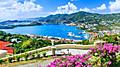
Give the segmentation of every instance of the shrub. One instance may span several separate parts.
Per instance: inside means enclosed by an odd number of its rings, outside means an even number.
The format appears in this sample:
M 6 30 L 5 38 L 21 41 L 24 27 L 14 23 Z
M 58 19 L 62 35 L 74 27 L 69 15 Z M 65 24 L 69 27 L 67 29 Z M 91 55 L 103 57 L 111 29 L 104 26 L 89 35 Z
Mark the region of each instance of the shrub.
M 20 56 L 16 56 L 16 60 L 19 62 L 21 57 Z
M 46 57 L 46 52 L 44 52 L 43 55 L 43 57 Z
M 116 45 L 109 44 L 105 44 L 102 46 L 98 46 L 95 48 L 91 48 L 91 51 L 87 53 L 89 54 L 80 55 L 68 56 L 67 56 L 56 59 L 47 66 L 48 67 L 119 67 L 120 65 L 120 59 L 119 61 L 120 56 L 119 51 L 120 53 L 120 46 Z
M 26 62 L 28 60 L 29 54 L 25 54 L 24 57 Z
M 11 63 L 12 63 L 13 58 L 11 56 L 9 59 L 8 57 L 8 62 Z
M 38 52 L 37 57 L 37 58 L 41 58 L 39 57 L 41 56 Z
M 78 55 L 72 56 L 64 56 L 61 58 L 57 59 L 54 61 L 49 65 L 46 67 L 91 67 L 91 63 L 90 65 L 87 61 L 91 56 L 89 56 L 86 54 L 82 55 Z
M 3 62 L 2 58 L 1 60 L 0 58 L 0 64 L 4 63 Z
M 98 58 L 97 62 L 98 60 L 100 64 L 97 65 L 104 66 L 109 66 L 113 65 L 117 63 L 117 55 L 116 55 L 120 50 L 120 46 L 115 45 L 115 46 L 111 44 L 105 44 L 102 46 L 98 46 L 97 48 L 93 49 L 92 48 L 90 54 L 94 56 L 92 57 L 97 57 Z
M 32 59 L 36 58 L 35 57 L 35 54 L 32 54 Z

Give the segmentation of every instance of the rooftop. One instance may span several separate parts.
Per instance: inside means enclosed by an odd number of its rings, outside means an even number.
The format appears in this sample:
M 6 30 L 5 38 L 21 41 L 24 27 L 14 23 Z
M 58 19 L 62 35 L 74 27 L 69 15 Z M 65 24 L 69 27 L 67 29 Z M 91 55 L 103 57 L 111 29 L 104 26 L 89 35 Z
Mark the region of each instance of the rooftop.
M 6 53 L 13 54 L 14 53 L 14 49 L 12 47 L 8 47 L 9 44 L 12 44 L 10 42 L 0 41 L 0 50 L 6 50 L 8 52 Z

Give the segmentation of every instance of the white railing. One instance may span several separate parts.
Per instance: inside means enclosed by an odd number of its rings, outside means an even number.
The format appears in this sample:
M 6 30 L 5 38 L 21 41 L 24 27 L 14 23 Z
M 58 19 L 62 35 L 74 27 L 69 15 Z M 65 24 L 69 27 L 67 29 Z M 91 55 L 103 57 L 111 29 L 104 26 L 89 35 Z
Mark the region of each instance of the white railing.
M 6 60 L 6 61 L 10 58 L 14 58 L 18 56 L 21 56 L 27 54 L 31 54 L 39 52 L 52 50 L 52 55 L 55 55 L 55 50 L 60 49 L 84 49 L 95 48 L 97 46 L 93 45 L 84 45 L 70 44 L 59 44 L 61 45 L 49 46 L 45 47 L 34 50 L 29 51 L 24 53 L 16 54 L 14 54 L 14 55 L 2 58 L 0 59 L 2 60 Z

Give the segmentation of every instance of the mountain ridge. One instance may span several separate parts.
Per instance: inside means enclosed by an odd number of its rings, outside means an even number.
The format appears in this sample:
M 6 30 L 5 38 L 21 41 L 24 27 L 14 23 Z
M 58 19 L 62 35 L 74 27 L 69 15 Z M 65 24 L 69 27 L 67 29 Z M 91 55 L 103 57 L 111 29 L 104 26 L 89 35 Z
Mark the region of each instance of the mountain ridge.
M 89 23 L 99 23 L 104 21 L 105 22 L 120 22 L 120 18 L 119 20 L 120 16 L 120 13 L 106 14 L 91 13 L 89 12 L 80 11 L 75 13 L 69 14 L 62 14 L 50 15 L 46 17 L 42 17 L 30 18 L 24 20 L 23 18 L 22 22 L 25 22 L 30 21 L 30 22 L 34 21 L 43 22 L 57 24 L 69 23 L 73 22 L 78 23 L 84 23 L 82 22 Z M 2 21 L 5 22 L 15 22 L 15 20 L 8 20 L 6 21 Z M 20 22 L 22 20 L 16 20 L 16 22 Z

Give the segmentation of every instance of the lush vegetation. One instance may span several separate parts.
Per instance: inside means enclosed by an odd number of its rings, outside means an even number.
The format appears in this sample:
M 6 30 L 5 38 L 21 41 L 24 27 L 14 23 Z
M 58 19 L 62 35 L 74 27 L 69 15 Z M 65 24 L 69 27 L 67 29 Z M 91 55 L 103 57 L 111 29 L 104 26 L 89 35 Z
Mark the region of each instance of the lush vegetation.
M 40 48 L 48 46 L 51 46 L 52 45 L 50 40 L 48 39 L 44 40 L 44 38 L 43 37 L 35 36 L 37 37 L 32 37 L 25 35 L 16 34 L 12 34 L 1 31 L 0 32 L 0 40 L 12 43 L 13 44 L 8 46 L 15 48 L 13 49 L 15 49 L 14 52 L 14 53 L 19 54 L 17 53 L 22 53 L 28 51 Z M 54 44 L 64 44 L 69 43 L 69 44 L 72 42 L 62 41 L 57 41 L 59 42 L 54 42 Z
M 106 43 L 110 43 L 116 45 L 120 45 L 120 34 L 115 34 L 109 35 L 105 34 L 105 35 L 101 37 L 101 36 L 94 37 L 93 40 L 90 41 L 91 42 L 97 40 L 105 41 Z M 89 41 L 87 42 L 89 43 Z
M 113 35 L 106 35 L 102 37 L 94 38 L 96 40 L 97 39 L 105 41 L 109 43 L 118 44 L 120 44 L 120 34 L 115 34 Z
M 51 44 L 51 41 L 49 40 L 43 40 L 38 37 L 39 38 L 31 38 L 28 36 L 24 35 L 14 34 L 6 33 L 2 31 L 0 31 L 0 40 L 10 42 L 14 44 L 10 45 L 8 45 L 14 48 L 15 49 L 15 53 L 21 53 L 32 50 L 43 47 L 48 46 L 52 45 Z M 13 42 L 13 40 L 14 40 L 14 41 Z
M 11 39 L 17 39 L 17 41 L 23 41 L 29 39 L 30 37 L 24 35 L 14 34 L 7 33 L 3 31 L 0 31 L 0 40 L 10 42 L 13 40 Z M 15 40 L 14 43 L 17 43 Z
M 120 46 L 109 44 L 104 44 L 102 47 L 102 45 L 92 49 L 91 50 L 88 54 L 81 55 L 67 56 L 62 57 L 57 59 L 49 64 L 47 67 L 119 67 L 120 65 Z
M 16 54 L 21 53 L 28 51 L 37 49 L 43 47 L 52 45 L 50 44 L 52 43 L 48 40 L 37 39 L 33 38 L 35 39 L 31 39 L 25 40 L 22 42 L 16 44 L 10 45 L 15 48 L 15 53 L 18 53 Z

